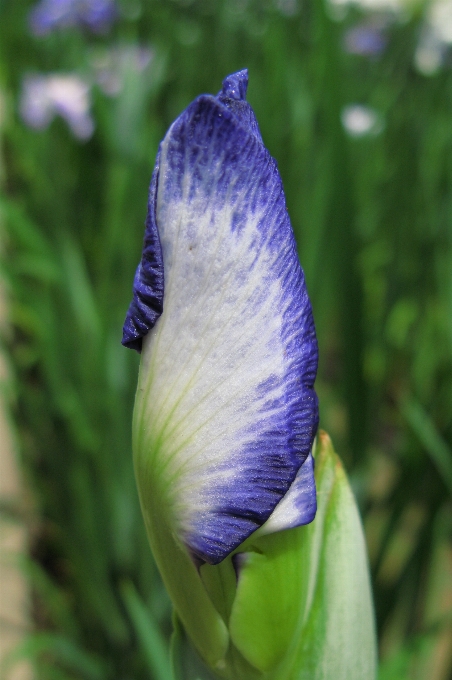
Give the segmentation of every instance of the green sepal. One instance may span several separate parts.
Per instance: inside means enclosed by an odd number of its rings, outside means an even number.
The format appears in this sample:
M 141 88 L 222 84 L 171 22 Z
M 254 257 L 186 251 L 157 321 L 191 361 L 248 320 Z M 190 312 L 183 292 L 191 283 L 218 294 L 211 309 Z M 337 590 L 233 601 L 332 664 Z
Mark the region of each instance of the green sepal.
M 230 556 L 217 565 L 210 565 L 206 563 L 201 566 L 199 572 L 204 585 L 216 609 L 220 614 L 225 622 L 228 622 L 230 615 L 236 592 L 237 576 Z
M 329 437 L 324 433 L 320 434 L 319 467 L 326 462 L 334 463 L 334 482 L 326 495 L 320 481 L 319 500 L 325 508 L 319 559 L 314 593 L 307 620 L 303 627 L 293 665 L 295 672 L 280 677 L 287 680 L 374 680 L 377 672 L 377 656 L 374 612 L 365 541 L 358 509 L 341 462 L 334 451 Z
M 373 609 L 364 538 L 357 508 L 344 471 L 327 434 L 320 433 L 315 451 L 318 506 L 316 519 L 310 525 L 248 540 L 241 548 L 245 554 L 229 623 L 231 641 L 247 661 L 263 673 L 263 677 L 271 680 L 374 680 L 376 672 L 376 651 Z
M 302 619 L 307 586 L 306 576 L 302 556 L 304 546 L 302 533 L 297 529 L 290 529 L 250 541 L 243 555 L 243 562 L 229 624 L 231 640 L 249 663 L 263 672 L 270 671 L 285 657 Z
M 173 680 L 264 680 L 264 676 L 247 662 L 233 645 L 229 646 L 224 665 L 215 672 L 205 664 L 185 632 L 184 627 L 174 611 L 173 616 L 174 628 L 170 648 L 171 664 Z
M 170 657 L 173 677 L 172 680 L 221 680 L 204 663 L 194 648 L 187 636 L 177 614 L 173 611 L 173 630 L 170 647 Z

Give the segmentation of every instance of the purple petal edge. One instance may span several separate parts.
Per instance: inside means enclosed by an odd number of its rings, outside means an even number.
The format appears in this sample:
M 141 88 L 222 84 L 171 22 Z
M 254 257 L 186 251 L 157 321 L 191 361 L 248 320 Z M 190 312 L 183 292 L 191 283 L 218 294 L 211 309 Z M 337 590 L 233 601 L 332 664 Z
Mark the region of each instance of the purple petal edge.
M 141 352 L 143 339 L 154 326 L 163 311 L 164 281 L 163 261 L 156 217 L 156 208 L 160 155 L 160 151 L 157 156 L 149 191 L 148 210 L 145 226 L 145 232 L 142 257 L 135 274 L 133 286 L 133 298 L 126 315 L 123 331 L 122 344 L 126 347 Z M 259 127 L 254 113 L 251 107 L 245 100 L 248 83 L 248 70 L 244 69 L 225 78 L 222 88 L 216 98 L 229 110 L 234 114 L 241 126 L 251 133 L 262 143 Z
M 156 218 L 156 207 L 159 171 L 160 155 L 160 150 L 157 155 L 155 166 L 151 181 L 148 202 L 148 211 L 145 226 L 145 232 L 142 257 L 135 274 L 133 286 L 133 298 L 127 313 L 123 329 L 122 344 L 126 347 L 141 352 L 143 338 L 155 324 L 163 310 L 164 280 L 163 259 Z
M 315 461 L 311 453 L 310 453 L 300 468 L 295 479 L 286 494 L 277 506 L 272 514 L 259 531 L 259 535 L 264 535 L 308 524 L 315 518 L 317 507 L 316 486 L 314 473 Z

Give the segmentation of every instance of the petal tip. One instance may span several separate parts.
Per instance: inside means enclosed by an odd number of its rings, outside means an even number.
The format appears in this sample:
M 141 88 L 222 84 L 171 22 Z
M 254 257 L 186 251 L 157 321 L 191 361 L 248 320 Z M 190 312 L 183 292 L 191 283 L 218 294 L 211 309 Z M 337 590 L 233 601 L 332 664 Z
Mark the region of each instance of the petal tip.
M 142 337 L 138 337 L 133 331 L 132 329 L 128 327 L 124 323 L 123 334 L 121 344 L 128 349 L 132 349 L 136 351 L 140 354 L 142 350 Z
M 246 97 L 248 84 L 248 69 L 244 69 L 227 76 L 224 80 L 222 86 L 222 95 L 231 99 L 242 101 L 246 101 Z

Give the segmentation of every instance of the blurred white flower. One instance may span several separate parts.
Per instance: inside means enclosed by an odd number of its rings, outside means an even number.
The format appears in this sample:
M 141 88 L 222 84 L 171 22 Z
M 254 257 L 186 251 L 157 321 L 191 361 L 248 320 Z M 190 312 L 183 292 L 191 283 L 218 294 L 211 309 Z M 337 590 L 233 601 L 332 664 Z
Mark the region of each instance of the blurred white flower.
M 333 8 L 342 7 L 352 4 L 356 5 L 365 10 L 372 11 L 382 11 L 386 10 L 397 12 L 405 10 L 409 3 L 408 0 L 330 0 L 330 4 Z
M 436 0 L 430 4 L 427 14 L 427 22 L 437 35 L 439 40 L 448 44 L 452 44 L 452 0 Z
M 78 139 L 87 140 L 93 133 L 95 125 L 90 112 L 91 101 L 90 96 L 90 87 L 88 83 L 78 76 L 73 74 L 61 75 L 54 74 L 46 75 L 29 75 L 24 78 L 20 103 L 20 114 L 25 123 L 34 129 L 45 129 L 51 122 L 56 115 L 61 116 L 68 124 L 72 132 Z
M 414 56 L 414 62 L 417 69 L 425 75 L 434 75 L 442 67 L 446 55 L 452 44 L 452 0 L 430 0 L 426 2 L 422 0 L 329 0 L 329 6 L 332 13 L 339 20 L 345 18 L 347 6 L 354 5 L 366 12 L 373 14 L 380 13 L 386 14 L 391 13 L 395 17 L 403 18 L 409 16 L 416 7 L 425 4 L 425 22 L 420 33 L 420 37 Z M 380 47 L 376 36 L 369 33 L 358 32 L 354 29 L 350 29 L 345 37 L 345 49 L 351 53 L 364 54 L 376 53 Z
M 445 49 L 444 45 L 433 32 L 427 29 L 423 31 L 415 52 L 414 61 L 416 67 L 418 71 L 425 75 L 433 75 L 438 72 L 442 65 Z
M 117 96 L 123 89 L 128 76 L 131 72 L 137 74 L 143 73 L 151 63 L 154 56 L 154 52 L 150 47 L 131 45 L 118 46 L 94 53 L 91 62 L 94 73 L 95 81 L 106 95 L 111 96 Z
M 426 21 L 416 51 L 414 60 L 416 66 L 420 72 L 426 75 L 433 75 L 439 70 L 443 63 L 444 57 L 447 50 L 452 44 L 452 0 L 435 0 L 430 3 L 426 15 Z
M 343 108 L 341 115 L 341 121 L 346 132 L 353 137 L 360 137 L 371 134 L 378 134 L 382 129 L 382 125 L 379 114 L 373 109 L 367 106 L 356 104 L 350 104 Z

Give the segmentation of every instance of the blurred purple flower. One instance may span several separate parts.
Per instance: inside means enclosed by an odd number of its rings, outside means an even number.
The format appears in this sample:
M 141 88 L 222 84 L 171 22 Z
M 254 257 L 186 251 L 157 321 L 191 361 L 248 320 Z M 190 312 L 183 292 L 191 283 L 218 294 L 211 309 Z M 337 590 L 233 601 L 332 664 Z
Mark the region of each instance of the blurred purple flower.
M 49 74 L 51 75 L 29 75 L 24 78 L 20 104 L 20 114 L 25 123 L 35 129 L 46 129 L 56 115 L 61 116 L 68 124 L 75 137 L 82 140 L 87 140 L 94 133 L 94 122 L 90 112 L 91 101 L 89 84 L 78 76 L 70 74 L 66 75 Z
M 379 27 L 367 24 L 360 24 L 346 31 L 344 38 L 344 44 L 345 50 L 349 53 L 364 56 L 378 56 L 385 49 L 387 40 L 381 29 Z
M 84 26 L 97 33 L 102 33 L 108 30 L 117 15 L 115 0 L 41 0 L 32 10 L 29 17 L 32 33 L 37 36 L 46 35 L 56 29 L 77 26 Z

